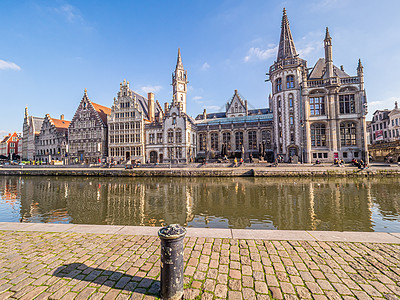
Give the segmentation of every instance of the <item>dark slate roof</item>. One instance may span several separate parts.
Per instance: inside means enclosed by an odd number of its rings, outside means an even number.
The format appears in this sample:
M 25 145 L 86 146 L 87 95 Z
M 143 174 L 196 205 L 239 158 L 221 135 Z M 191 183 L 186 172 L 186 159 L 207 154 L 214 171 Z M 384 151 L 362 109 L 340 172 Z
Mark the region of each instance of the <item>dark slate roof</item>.
M 148 119 L 148 99 L 139 94 L 135 93 L 137 92 L 132 91 L 133 95 L 133 98 L 136 94 L 136 98 L 141 108 L 143 113 L 144 113 L 146 119 Z M 159 106 L 155 103 L 154 108 L 155 106 L 155 115 L 157 115 L 158 114 L 160 110 Z
M 325 58 L 320 58 L 315 65 L 312 70 L 308 77 L 308 79 L 322 79 L 325 72 Z M 334 65 L 333 67 L 334 71 L 335 74 L 340 78 L 350 77 L 347 73 L 343 71 L 339 68 Z

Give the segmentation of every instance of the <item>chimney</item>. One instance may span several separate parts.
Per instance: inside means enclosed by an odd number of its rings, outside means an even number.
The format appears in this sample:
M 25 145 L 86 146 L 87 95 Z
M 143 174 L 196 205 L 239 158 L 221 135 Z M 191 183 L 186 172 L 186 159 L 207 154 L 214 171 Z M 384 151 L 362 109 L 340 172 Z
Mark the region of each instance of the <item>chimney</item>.
M 148 94 L 148 110 L 149 120 L 150 122 L 154 122 L 155 120 L 155 111 L 154 94 L 150 92 Z
M 164 104 L 164 109 L 165 115 L 168 115 L 169 108 L 169 104 L 166 102 Z
M 158 100 L 156 100 L 157 105 L 159 109 L 159 111 L 158 120 L 161 121 L 163 119 L 164 111 L 163 111 L 161 106 Z
M 246 117 L 248 114 L 248 103 L 246 99 L 245 101 L 245 109 Z
M 60 120 L 64 120 L 64 116 L 63 114 L 60 116 Z
M 204 109 L 203 114 L 203 120 L 206 120 L 207 118 L 206 109 Z

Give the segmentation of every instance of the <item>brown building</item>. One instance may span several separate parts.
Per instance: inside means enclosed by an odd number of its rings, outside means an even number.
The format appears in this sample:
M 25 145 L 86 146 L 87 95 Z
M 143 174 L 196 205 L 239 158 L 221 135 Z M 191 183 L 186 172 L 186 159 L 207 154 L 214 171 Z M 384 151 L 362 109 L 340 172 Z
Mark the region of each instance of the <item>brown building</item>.
M 84 95 L 76 111 L 68 129 L 69 138 L 68 143 L 68 153 L 69 163 L 98 163 L 101 161 L 105 161 L 108 153 L 107 136 L 107 117 L 111 112 L 110 108 L 91 102 L 87 94 L 87 90 L 85 89 Z

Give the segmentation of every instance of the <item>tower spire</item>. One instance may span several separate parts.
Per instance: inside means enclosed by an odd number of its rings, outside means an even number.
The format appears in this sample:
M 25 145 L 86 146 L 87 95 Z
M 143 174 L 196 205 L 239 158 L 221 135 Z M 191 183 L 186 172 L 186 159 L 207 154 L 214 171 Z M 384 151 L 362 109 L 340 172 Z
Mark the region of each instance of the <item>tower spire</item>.
M 332 47 L 332 39 L 329 33 L 328 27 L 326 27 L 326 35 L 324 40 L 325 56 L 325 63 L 326 67 L 325 78 L 329 78 L 334 76 L 333 69 Z
M 178 48 L 178 53 L 177 62 L 176 69 L 180 69 L 183 70 L 184 68 L 182 62 L 180 50 L 180 48 Z
M 284 7 L 283 12 L 282 23 L 281 28 L 281 32 L 279 46 L 277 58 L 277 61 L 288 58 L 292 58 L 296 56 L 297 54 L 294 43 L 291 33 L 288 18 L 286 13 L 286 9 Z

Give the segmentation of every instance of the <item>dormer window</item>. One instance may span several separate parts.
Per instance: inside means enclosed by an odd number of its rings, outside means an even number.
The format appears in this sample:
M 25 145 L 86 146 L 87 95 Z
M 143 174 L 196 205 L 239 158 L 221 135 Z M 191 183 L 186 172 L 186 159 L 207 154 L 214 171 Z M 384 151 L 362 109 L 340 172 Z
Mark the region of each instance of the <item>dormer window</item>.
M 294 88 L 294 76 L 292 75 L 287 76 L 286 80 L 287 84 L 287 89 Z

